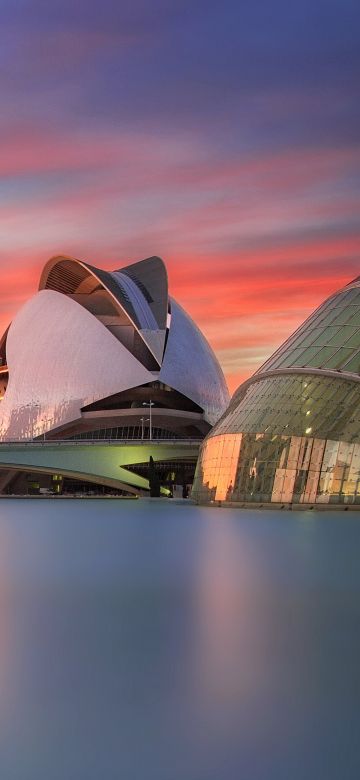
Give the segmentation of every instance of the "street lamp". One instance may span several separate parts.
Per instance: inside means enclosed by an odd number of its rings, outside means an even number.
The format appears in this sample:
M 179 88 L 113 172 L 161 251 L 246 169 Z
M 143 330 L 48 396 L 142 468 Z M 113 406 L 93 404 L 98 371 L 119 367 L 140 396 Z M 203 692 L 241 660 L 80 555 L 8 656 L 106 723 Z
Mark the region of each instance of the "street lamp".
M 48 418 L 44 417 L 41 421 L 44 423 L 43 438 L 44 442 L 46 439 L 46 423 L 51 421 L 52 418 Z
M 149 440 L 152 440 L 152 408 L 155 404 L 151 399 L 148 401 L 144 401 L 141 406 L 149 407 Z
M 151 419 L 149 418 L 142 417 L 140 418 L 141 424 L 141 438 L 143 441 L 144 437 L 144 423 L 149 421 Z
M 29 408 L 30 410 L 31 433 L 31 441 L 33 441 L 34 437 L 34 422 L 32 412 L 33 409 L 39 409 L 40 407 L 41 406 L 37 403 L 33 403 L 29 402 L 31 403 L 26 404 L 24 408 Z
M 143 441 L 144 437 L 144 423 L 148 421 L 150 419 L 148 418 L 142 417 L 140 418 L 141 426 L 141 438 Z

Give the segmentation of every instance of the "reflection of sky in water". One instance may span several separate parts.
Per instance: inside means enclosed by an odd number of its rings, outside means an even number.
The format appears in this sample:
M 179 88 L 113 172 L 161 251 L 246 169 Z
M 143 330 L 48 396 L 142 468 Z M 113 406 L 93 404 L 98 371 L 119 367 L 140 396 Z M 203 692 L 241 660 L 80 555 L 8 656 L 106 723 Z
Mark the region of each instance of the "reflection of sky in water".
M 164 780 L 256 780 L 272 778 L 359 778 L 360 758 L 357 746 L 359 613 L 360 573 L 358 565 L 360 526 L 355 516 L 325 513 L 240 512 L 145 502 L 87 501 L 68 502 L 0 500 L 0 751 L 1 777 L 17 780 L 125 778 Z

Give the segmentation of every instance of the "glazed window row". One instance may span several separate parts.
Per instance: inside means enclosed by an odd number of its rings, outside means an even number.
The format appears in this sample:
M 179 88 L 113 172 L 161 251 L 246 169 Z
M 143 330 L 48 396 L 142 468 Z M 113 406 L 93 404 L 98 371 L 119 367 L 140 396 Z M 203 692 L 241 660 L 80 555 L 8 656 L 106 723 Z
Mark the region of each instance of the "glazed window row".
M 268 434 L 252 434 L 236 433 L 210 437 L 204 444 L 197 467 L 192 496 L 200 502 L 223 501 L 232 502 L 285 503 L 360 503 L 360 444 L 341 441 L 325 440 L 291 436 L 272 436 Z
M 239 432 L 283 434 L 301 436 L 307 435 L 311 437 L 342 439 L 349 441 L 360 441 L 360 382 L 314 375 L 289 374 L 265 378 L 253 383 L 233 397 L 227 413 L 217 427 L 217 433 L 235 433 Z

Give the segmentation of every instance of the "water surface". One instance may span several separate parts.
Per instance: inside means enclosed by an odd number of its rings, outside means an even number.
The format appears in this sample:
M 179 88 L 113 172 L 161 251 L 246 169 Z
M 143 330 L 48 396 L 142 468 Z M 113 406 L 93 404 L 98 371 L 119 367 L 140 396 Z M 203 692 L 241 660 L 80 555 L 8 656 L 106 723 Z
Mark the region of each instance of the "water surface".
M 2 500 L 0 504 L 0 774 L 4 780 L 233 780 L 359 779 L 360 773 L 358 726 L 360 710 L 360 514 L 207 509 L 167 502 Z

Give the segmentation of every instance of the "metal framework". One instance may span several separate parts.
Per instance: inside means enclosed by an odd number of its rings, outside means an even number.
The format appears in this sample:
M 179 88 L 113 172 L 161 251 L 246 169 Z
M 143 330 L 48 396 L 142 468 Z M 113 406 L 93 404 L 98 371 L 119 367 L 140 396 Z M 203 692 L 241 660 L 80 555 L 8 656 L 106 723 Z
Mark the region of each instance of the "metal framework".
M 242 384 L 234 395 L 227 411 L 208 436 L 202 447 L 194 483 L 193 496 L 200 502 L 223 501 L 230 504 L 239 502 L 297 504 L 360 504 L 360 279 L 358 278 L 328 298 L 266 362 L 251 379 Z

